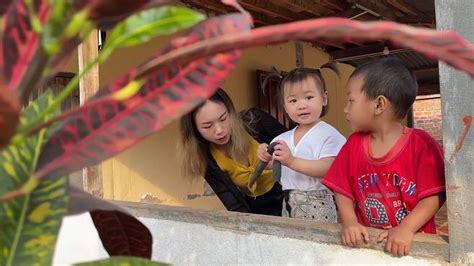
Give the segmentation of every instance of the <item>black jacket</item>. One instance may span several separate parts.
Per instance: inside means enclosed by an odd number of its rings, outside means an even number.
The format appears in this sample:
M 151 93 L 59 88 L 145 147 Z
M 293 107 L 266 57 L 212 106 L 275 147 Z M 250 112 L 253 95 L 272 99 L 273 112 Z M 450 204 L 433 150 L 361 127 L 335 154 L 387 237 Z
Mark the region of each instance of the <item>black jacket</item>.
M 259 210 L 255 206 L 269 203 L 268 194 L 273 198 L 273 203 L 278 204 L 281 210 L 281 200 L 283 196 L 280 185 L 275 183 L 274 188 L 265 194 L 255 198 L 251 198 L 247 196 L 234 184 L 229 176 L 221 170 L 212 156 L 209 151 L 207 158 L 207 167 L 205 179 L 210 186 L 224 205 L 228 211 L 233 211 L 255 213 L 266 213 Z M 260 143 L 268 143 L 280 134 L 288 130 L 274 118 L 265 112 L 255 108 L 251 108 L 241 113 L 242 119 L 246 127 L 250 128 L 249 133 Z M 263 199 L 260 204 L 254 204 L 259 198 Z

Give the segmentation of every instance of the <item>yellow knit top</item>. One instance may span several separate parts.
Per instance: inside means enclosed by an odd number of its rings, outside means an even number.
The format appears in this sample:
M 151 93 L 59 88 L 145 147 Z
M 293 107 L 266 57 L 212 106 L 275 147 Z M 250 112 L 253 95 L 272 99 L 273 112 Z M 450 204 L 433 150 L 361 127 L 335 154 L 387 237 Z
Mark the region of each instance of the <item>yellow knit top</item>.
M 221 152 L 212 144 L 210 148 L 211 153 L 218 165 L 225 173 L 229 175 L 234 184 L 243 192 L 247 195 L 253 197 L 259 196 L 271 190 L 274 184 L 272 177 L 272 170 L 264 170 L 261 176 L 257 180 L 252 187 L 248 187 L 248 181 L 254 172 L 259 161 L 257 154 L 257 150 L 259 143 L 249 136 L 250 142 L 250 146 L 248 158 L 249 166 L 246 166 L 234 161 Z

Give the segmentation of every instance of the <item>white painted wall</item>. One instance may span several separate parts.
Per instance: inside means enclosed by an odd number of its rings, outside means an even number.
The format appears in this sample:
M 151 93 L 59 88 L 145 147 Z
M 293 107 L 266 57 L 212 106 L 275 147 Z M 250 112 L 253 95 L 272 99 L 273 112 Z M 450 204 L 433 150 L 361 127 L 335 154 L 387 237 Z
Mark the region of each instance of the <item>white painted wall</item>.
M 152 232 L 154 241 L 153 252 L 153 260 L 178 265 L 272 265 L 276 264 L 285 265 L 329 265 L 352 264 L 403 265 L 440 265 L 438 262 L 409 256 L 401 258 L 395 258 L 376 250 L 346 248 L 338 245 L 329 245 L 296 239 L 279 237 L 271 235 L 253 233 L 217 228 L 210 225 L 188 223 L 150 218 L 139 218 Z M 91 261 L 107 257 L 96 231 L 88 214 L 84 214 L 65 218 L 60 233 L 53 265 L 69 265 L 74 263 Z

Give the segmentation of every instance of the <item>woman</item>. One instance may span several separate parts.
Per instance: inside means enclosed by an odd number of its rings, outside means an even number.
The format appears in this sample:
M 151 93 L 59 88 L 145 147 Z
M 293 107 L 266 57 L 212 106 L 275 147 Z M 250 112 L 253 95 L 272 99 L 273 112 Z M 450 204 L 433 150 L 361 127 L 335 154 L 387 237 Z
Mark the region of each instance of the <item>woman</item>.
M 266 170 L 252 187 L 247 186 L 249 179 L 253 173 L 258 162 L 257 149 L 259 143 L 267 143 L 286 129 L 271 116 L 257 109 L 250 109 L 239 116 L 236 112 L 232 101 L 224 90 L 218 89 L 216 93 L 203 103 L 181 119 L 181 146 L 182 160 L 188 163 L 183 165 L 185 174 L 189 176 L 203 176 L 208 183 L 228 210 L 280 216 L 281 212 L 283 195 L 280 184 L 273 182 L 270 170 Z

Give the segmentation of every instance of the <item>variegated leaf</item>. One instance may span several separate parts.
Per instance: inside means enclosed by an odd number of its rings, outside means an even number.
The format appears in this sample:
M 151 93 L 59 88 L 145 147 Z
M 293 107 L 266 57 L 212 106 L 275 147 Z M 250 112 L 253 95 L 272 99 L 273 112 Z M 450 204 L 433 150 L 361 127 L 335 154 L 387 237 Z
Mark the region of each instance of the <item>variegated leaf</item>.
M 131 257 L 113 257 L 108 259 L 97 261 L 75 264 L 78 266 L 160 266 L 169 265 L 167 264 L 161 263 L 139 258 Z
M 6 11 L 9 7 L 13 0 L 3 0 L 1 1 L 0 2 L 0 16 L 2 16 Z
M 13 92 L 4 89 L 5 87 L 1 85 L 1 80 L 0 83 L 0 149 L 7 145 L 15 132 L 17 128 L 19 121 L 20 105 L 16 96 Z
M 0 203 L 0 265 L 51 265 L 52 257 L 58 232 L 62 221 L 62 217 L 67 213 L 67 203 L 68 177 L 62 177 L 55 180 L 47 180 L 38 185 L 32 192 L 20 197 Z M 16 146 L 11 145 L 2 150 L 0 154 L 0 193 L 2 194 L 15 188 L 19 185 L 34 179 L 30 179 L 34 172 L 35 166 L 42 146 L 47 140 L 51 132 L 45 129 L 35 136 Z M 45 93 L 38 101 L 30 105 L 24 112 L 21 122 L 25 122 L 35 116 L 52 101 L 51 93 Z M 28 183 L 34 187 L 36 184 Z
M 116 48 L 121 47 L 135 45 L 145 42 L 157 36 L 169 34 L 182 30 L 202 20 L 204 16 L 192 10 L 182 7 L 158 7 L 140 12 L 137 14 L 128 18 L 116 26 L 109 35 L 105 44 L 97 58 L 92 61 L 85 66 L 83 71 L 73 78 L 66 87 L 55 100 L 57 102 L 43 115 L 47 115 L 50 110 L 54 111 L 76 89 L 84 72 L 90 71 L 90 66 L 100 63 L 103 63 Z M 51 68 L 51 73 L 54 73 L 57 69 L 67 57 L 63 57 L 65 53 L 69 53 L 74 42 L 78 42 L 81 40 L 72 38 L 66 45 L 64 43 L 60 53 L 54 56 L 50 64 Z M 44 119 L 40 115 L 33 123 L 19 129 L 18 135 L 26 135 L 26 132 L 30 132 Z M 47 27 L 53 28 L 58 23 L 53 23 L 56 19 L 56 13 L 54 9 L 51 20 Z M 56 46 L 61 43 L 54 42 Z
M 47 56 L 41 47 L 41 39 L 39 33 L 35 31 L 34 25 L 40 26 L 42 24 L 46 23 L 50 13 L 50 7 L 47 0 L 39 0 L 31 1 L 32 8 L 28 8 L 27 1 L 21 0 L 15 0 L 5 15 L 3 23 L 4 32 L 2 41 L 1 50 L 3 60 L 1 62 L 5 78 L 8 83 L 8 89 L 15 92 L 19 95 L 25 95 L 28 89 L 35 86 L 39 81 L 44 70 L 42 66 L 47 62 Z M 31 12 L 36 14 L 32 17 Z

